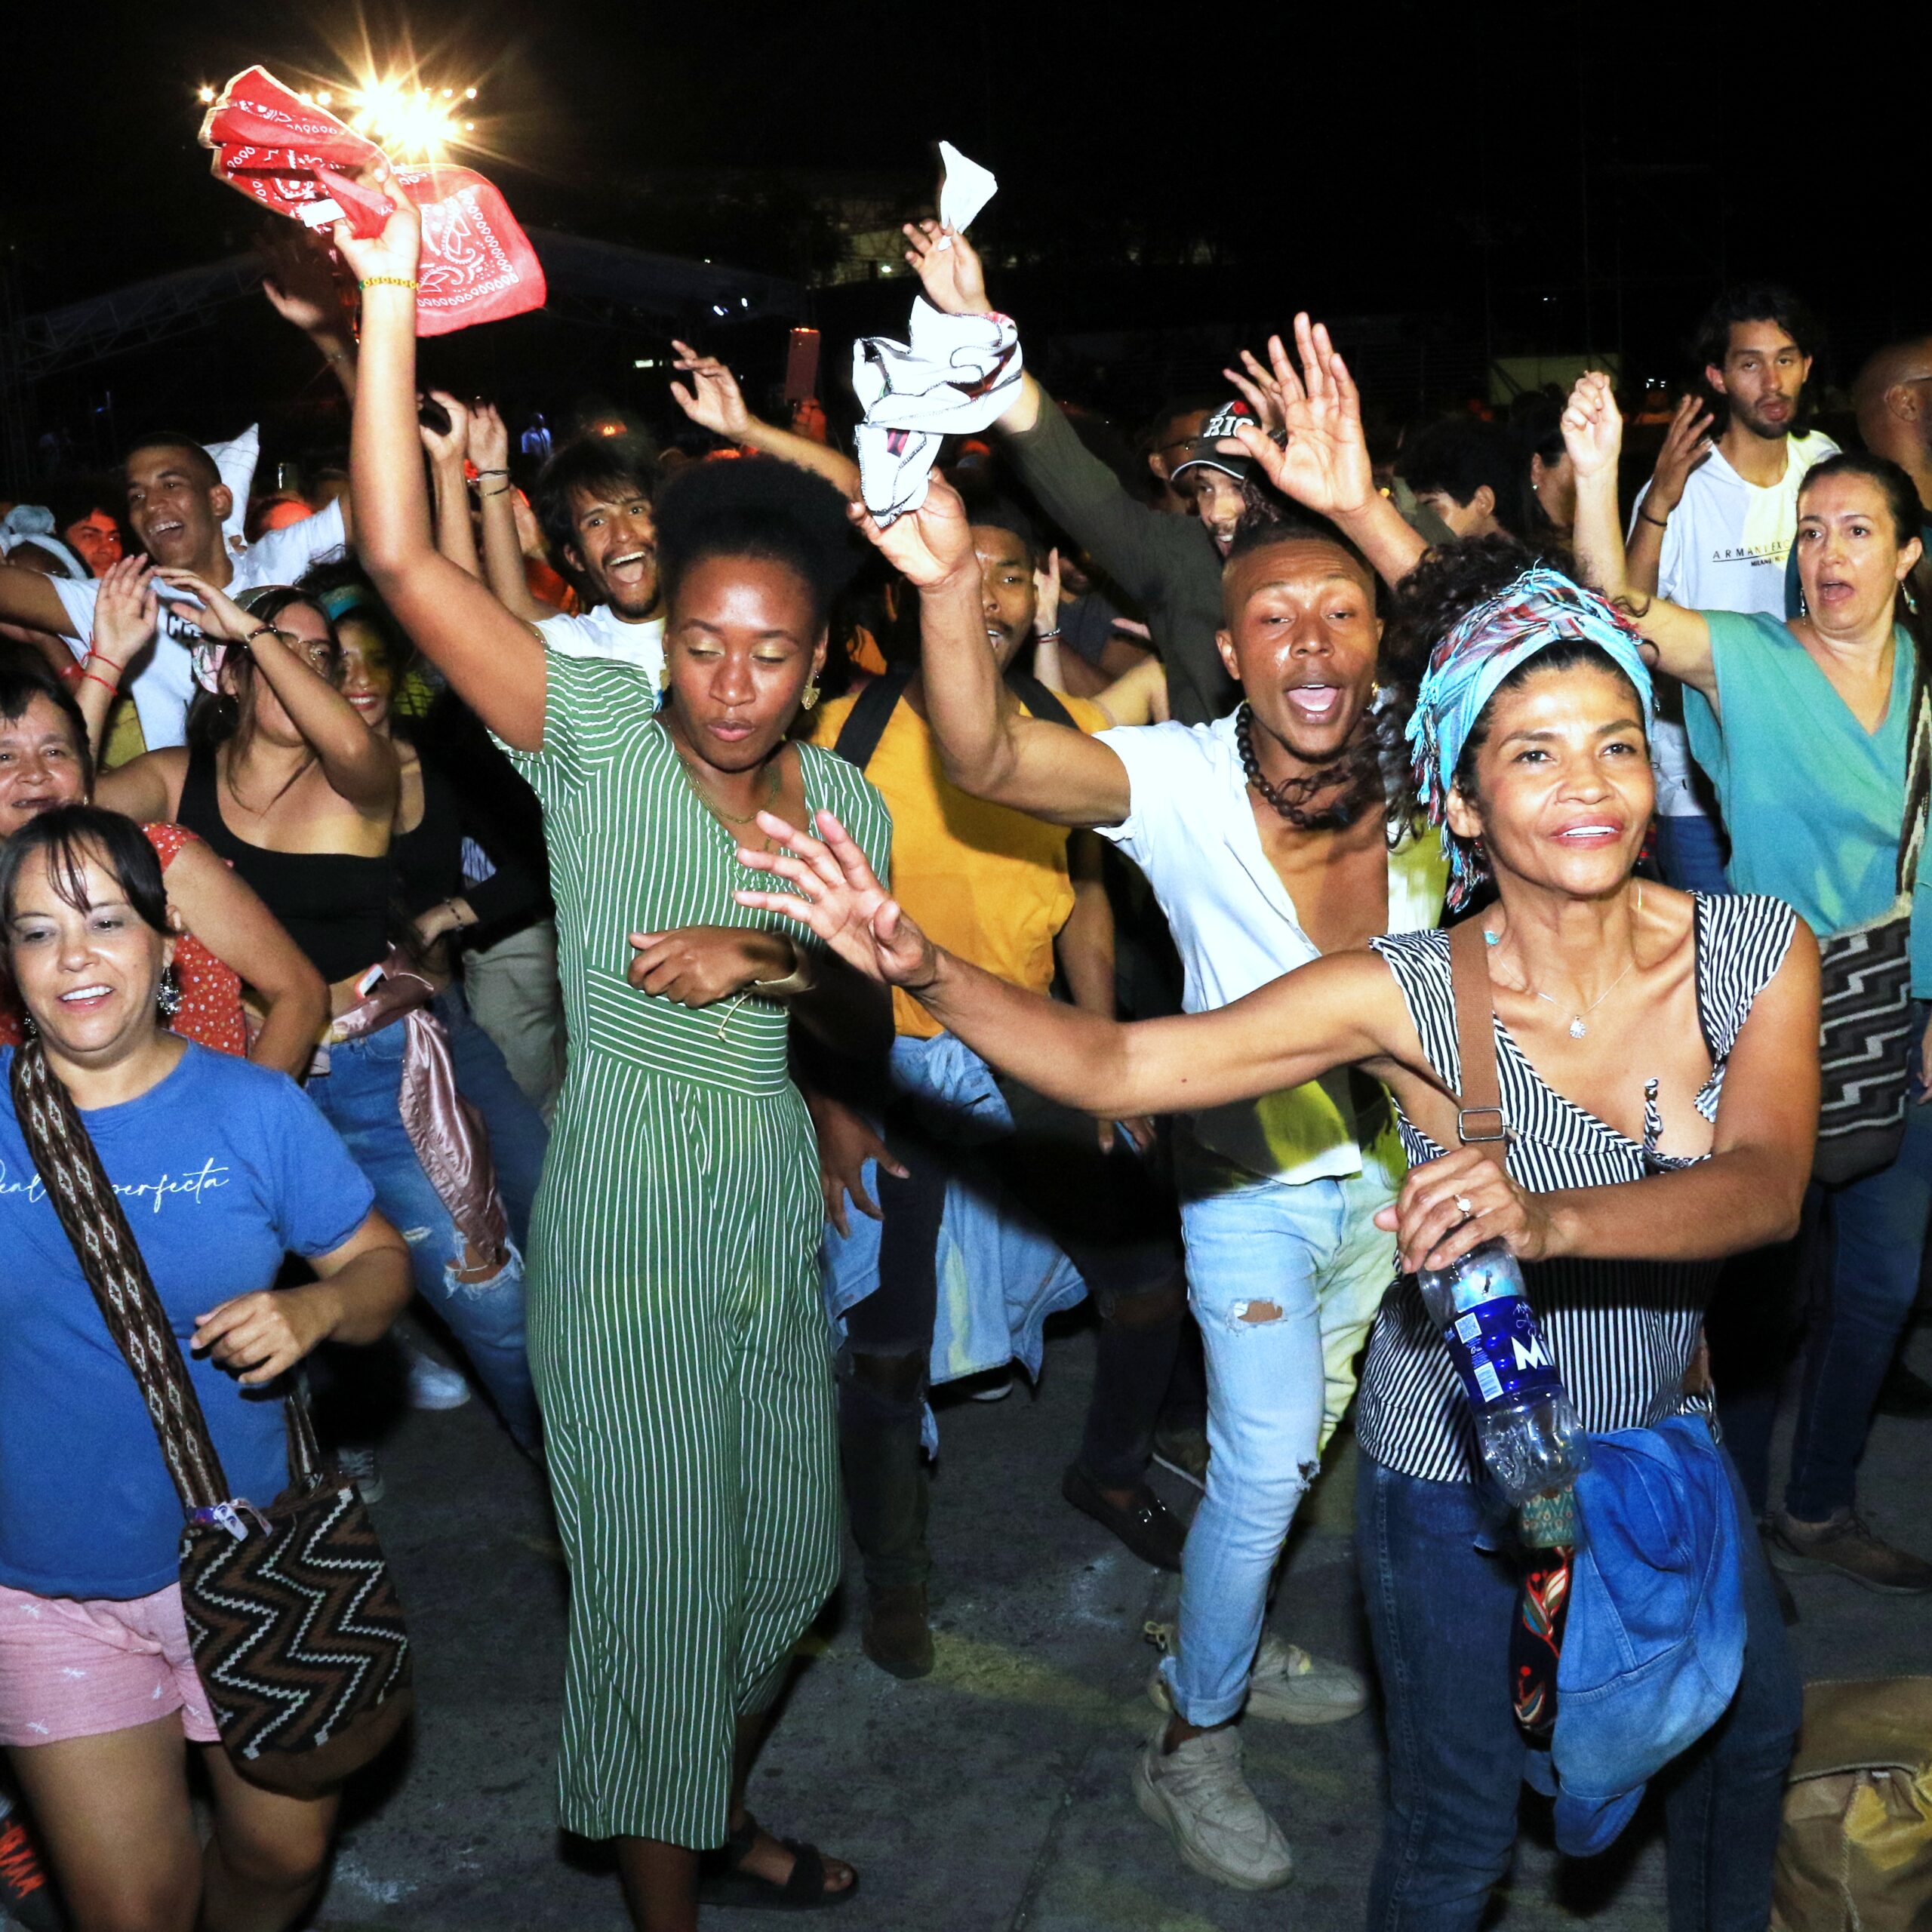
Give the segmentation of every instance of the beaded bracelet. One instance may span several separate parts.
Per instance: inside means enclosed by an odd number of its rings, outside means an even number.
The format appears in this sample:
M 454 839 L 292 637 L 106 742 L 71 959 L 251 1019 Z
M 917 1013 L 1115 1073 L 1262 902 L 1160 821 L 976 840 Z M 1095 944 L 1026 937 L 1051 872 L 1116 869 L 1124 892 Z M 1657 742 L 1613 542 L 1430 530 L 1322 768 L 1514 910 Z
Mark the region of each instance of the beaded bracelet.
M 378 275 L 360 279 L 358 287 L 365 291 L 376 286 L 395 286 L 417 291 L 420 283 L 414 278 L 385 275 Z

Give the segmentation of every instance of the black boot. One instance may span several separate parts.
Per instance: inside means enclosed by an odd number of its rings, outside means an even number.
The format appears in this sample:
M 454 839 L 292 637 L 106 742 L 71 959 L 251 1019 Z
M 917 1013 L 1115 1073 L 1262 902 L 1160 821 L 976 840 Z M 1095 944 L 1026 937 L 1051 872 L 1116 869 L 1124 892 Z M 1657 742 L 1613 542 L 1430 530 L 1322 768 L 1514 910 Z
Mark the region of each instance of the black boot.
M 927 1614 L 927 1585 L 931 1565 L 925 1543 L 929 1485 L 921 1439 L 925 1364 L 917 1358 L 852 1355 L 843 1364 L 839 1386 L 841 1457 L 851 1524 L 863 1559 L 867 1598 L 861 1646 L 873 1663 L 896 1677 L 909 1680 L 929 1674 L 935 1661 Z

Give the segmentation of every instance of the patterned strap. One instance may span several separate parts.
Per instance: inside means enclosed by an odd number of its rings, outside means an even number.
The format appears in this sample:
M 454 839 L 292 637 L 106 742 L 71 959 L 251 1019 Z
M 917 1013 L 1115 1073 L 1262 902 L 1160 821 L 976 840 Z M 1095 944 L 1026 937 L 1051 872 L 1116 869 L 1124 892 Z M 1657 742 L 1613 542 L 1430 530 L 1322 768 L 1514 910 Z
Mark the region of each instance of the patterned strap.
M 1915 666 L 1911 691 L 1906 789 L 1906 804 L 1897 864 L 1897 883 L 1899 897 L 1906 900 L 1913 894 L 1927 832 L 1928 805 L 1932 804 L 1932 687 L 1925 660 L 1914 641 Z
M 10 1083 L 17 1118 L 35 1167 L 112 1336 L 137 1381 L 184 1512 L 211 1507 L 229 1500 L 226 1481 L 198 1400 L 146 1265 L 85 1126 L 66 1089 L 49 1067 L 42 1043 L 33 1039 L 15 1051 Z

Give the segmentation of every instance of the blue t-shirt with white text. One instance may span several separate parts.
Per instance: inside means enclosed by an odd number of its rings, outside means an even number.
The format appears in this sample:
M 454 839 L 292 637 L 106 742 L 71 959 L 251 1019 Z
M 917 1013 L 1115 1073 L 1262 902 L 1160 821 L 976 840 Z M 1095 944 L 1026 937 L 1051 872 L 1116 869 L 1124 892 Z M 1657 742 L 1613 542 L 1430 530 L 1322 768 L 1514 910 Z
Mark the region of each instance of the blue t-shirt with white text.
M 23 1140 L 8 1093 L 13 1051 L 0 1048 L 0 1583 L 46 1596 L 125 1599 L 150 1594 L 177 1580 L 183 1512 L 135 1377 L 110 1334 Z M 189 1043 L 176 1067 L 135 1100 L 82 1115 L 185 1355 L 198 1318 L 231 1298 L 272 1287 L 286 1252 L 313 1257 L 338 1247 L 358 1229 L 372 1207 L 374 1192 L 334 1130 L 288 1076 Z M 245 1391 L 235 1376 L 207 1358 L 189 1359 L 190 1374 L 233 1497 L 266 1506 L 288 1484 L 283 1404 L 276 1390 Z

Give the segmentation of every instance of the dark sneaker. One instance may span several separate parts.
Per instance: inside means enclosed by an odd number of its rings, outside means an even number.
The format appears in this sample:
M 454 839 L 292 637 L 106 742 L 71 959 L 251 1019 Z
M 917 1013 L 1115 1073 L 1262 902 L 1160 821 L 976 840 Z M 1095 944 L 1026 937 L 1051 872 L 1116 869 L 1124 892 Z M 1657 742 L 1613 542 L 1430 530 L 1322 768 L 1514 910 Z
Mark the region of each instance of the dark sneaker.
M 0 1922 L 18 1925 L 29 1932 L 61 1932 L 66 1923 L 32 1838 L 22 1818 L 16 1813 L 0 1825 Z
M 923 1678 L 933 1670 L 935 1660 L 928 1620 L 927 1590 L 924 1586 L 906 1586 L 869 1592 L 860 1642 L 865 1654 L 881 1669 L 903 1681 Z
M 1132 1503 L 1124 1507 L 1113 1501 L 1080 1464 L 1069 1465 L 1063 1479 L 1063 1496 L 1069 1503 L 1109 1529 L 1140 1560 L 1161 1569 L 1179 1571 L 1186 1527 L 1170 1512 L 1158 1495 L 1143 1482 L 1136 1487 Z
M 1872 1532 L 1855 1510 L 1847 1508 L 1819 1525 L 1804 1524 L 1781 1511 L 1773 1518 L 1766 1546 L 1774 1564 L 1789 1574 L 1833 1571 L 1872 1590 L 1893 1594 L 1932 1593 L 1932 1564 L 1885 1543 Z

